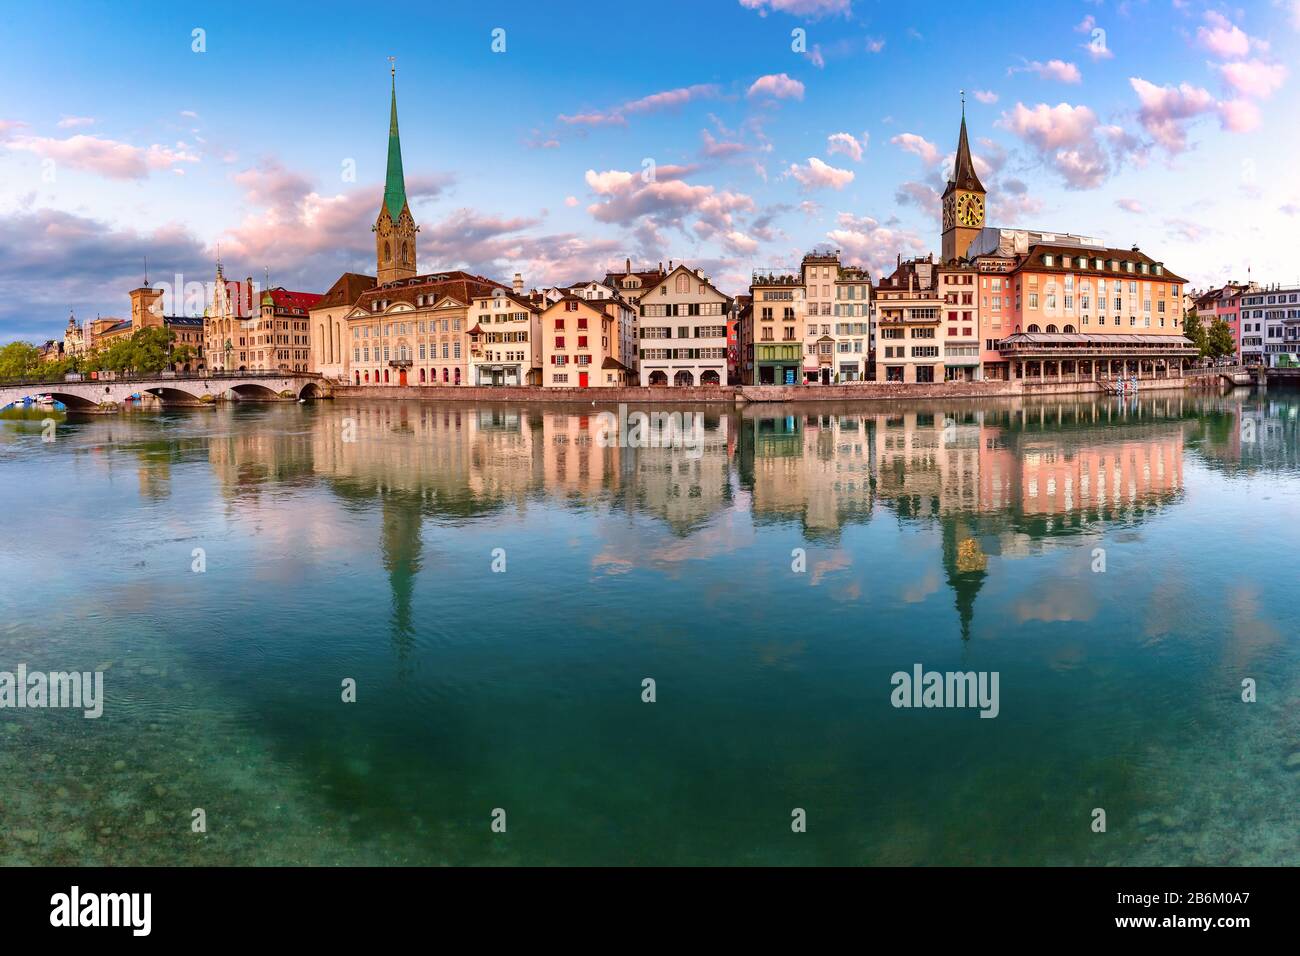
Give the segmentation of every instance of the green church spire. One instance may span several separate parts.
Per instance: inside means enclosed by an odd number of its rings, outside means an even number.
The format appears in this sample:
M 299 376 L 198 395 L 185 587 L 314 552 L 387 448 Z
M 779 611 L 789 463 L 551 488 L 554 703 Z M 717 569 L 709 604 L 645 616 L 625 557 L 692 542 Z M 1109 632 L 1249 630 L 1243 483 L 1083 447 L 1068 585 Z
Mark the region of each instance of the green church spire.
M 395 87 L 395 64 L 392 68 L 392 86 L 386 184 L 384 194 L 384 206 L 393 222 L 397 221 L 407 202 L 404 180 L 398 124 Z

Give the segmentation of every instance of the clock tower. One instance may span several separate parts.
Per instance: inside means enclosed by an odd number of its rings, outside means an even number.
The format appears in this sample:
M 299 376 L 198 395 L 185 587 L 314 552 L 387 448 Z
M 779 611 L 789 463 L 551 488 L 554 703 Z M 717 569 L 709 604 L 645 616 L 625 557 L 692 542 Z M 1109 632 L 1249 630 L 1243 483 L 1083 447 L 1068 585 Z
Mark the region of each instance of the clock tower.
M 943 261 L 948 262 L 965 257 L 968 248 L 985 225 L 985 202 L 986 192 L 975 170 L 969 147 L 963 100 L 962 118 L 958 145 L 952 175 L 942 196 L 943 227 L 941 252 Z

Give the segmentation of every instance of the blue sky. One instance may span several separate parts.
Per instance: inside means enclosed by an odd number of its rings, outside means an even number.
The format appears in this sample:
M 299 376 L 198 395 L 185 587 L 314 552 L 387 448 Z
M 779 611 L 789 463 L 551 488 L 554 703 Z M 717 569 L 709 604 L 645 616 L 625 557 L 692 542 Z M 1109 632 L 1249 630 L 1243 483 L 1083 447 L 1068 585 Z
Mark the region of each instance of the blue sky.
M 861 0 L 711 0 L 707 3 L 591 4 L 260 4 L 250 9 L 170 3 L 29 5 L 7 11 L 0 65 L 0 340 L 54 336 L 72 308 L 80 318 L 121 314 L 149 256 L 151 279 L 210 280 L 218 242 L 228 273 L 321 292 L 345 269 L 374 272 L 371 224 L 379 206 L 387 133 L 388 55 L 395 55 L 405 168 L 420 235 L 421 271 L 461 267 L 506 279 L 519 270 L 529 285 L 587 279 L 616 263 L 685 260 L 703 267 L 730 293 L 743 291 L 753 268 L 793 263 L 813 245 L 829 245 L 878 272 L 896 257 L 938 249 L 937 199 L 956 140 L 961 90 L 994 224 L 1077 232 L 1144 249 L 1199 285 L 1235 277 L 1294 282 L 1300 274 L 1288 255 L 1300 217 L 1294 68 L 1300 37 L 1300 2 L 1268 0 L 1229 6 L 1185 0 L 981 4 L 872 3 Z M 497 29 L 504 30 L 504 52 L 492 50 Z

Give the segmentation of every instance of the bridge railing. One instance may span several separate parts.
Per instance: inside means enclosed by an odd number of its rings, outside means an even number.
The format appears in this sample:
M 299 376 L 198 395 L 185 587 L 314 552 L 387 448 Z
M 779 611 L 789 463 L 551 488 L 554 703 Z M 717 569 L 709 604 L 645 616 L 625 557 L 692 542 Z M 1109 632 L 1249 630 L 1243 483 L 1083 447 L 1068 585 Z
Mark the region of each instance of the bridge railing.
M 124 384 L 169 382 L 174 381 L 243 380 L 299 378 L 324 379 L 322 374 L 315 372 L 258 371 L 222 371 L 179 373 L 167 373 L 163 372 L 141 375 L 113 374 L 93 379 L 88 373 L 82 373 L 81 378 L 69 380 L 66 376 L 38 378 L 6 379 L 0 378 L 0 388 L 35 386 L 59 386 L 93 384 Z

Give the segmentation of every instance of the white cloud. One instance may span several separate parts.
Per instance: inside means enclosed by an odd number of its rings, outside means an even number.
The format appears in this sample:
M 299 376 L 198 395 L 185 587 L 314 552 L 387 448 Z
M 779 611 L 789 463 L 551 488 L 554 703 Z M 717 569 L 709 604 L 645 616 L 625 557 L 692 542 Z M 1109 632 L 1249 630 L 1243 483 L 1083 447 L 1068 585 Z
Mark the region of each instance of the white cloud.
M 832 155 L 838 153 L 848 156 L 855 162 L 860 162 L 863 156 L 863 144 L 859 142 L 857 138 L 848 132 L 838 132 L 828 136 L 827 154 Z
M 828 188 L 840 190 L 853 181 L 855 174 L 850 170 L 833 167 L 814 157 L 809 157 L 806 167 L 792 163 L 787 172 L 799 182 L 805 190 L 820 188 Z

